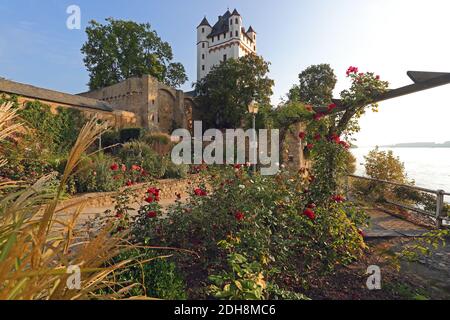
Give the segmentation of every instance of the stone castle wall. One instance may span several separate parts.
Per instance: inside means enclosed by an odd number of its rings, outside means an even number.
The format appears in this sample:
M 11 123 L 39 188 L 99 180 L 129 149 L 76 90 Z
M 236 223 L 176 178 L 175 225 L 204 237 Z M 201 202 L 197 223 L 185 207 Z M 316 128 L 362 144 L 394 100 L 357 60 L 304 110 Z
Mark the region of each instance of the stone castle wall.
M 156 132 L 161 132 L 169 134 L 175 129 L 180 128 L 189 128 L 192 121 L 192 110 L 194 107 L 194 102 L 192 98 L 184 94 L 183 91 L 174 89 L 159 82 L 153 77 L 146 75 L 146 76 L 131 78 L 120 83 L 101 89 L 80 94 L 82 96 L 99 100 L 106 102 L 114 108 L 134 113 L 136 116 L 136 125 L 150 130 Z

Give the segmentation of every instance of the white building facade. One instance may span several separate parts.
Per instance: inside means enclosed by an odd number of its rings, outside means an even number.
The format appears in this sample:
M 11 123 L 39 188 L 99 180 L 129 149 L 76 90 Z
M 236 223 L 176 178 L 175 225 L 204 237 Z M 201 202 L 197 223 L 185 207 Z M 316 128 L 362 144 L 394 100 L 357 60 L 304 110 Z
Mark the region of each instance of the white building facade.
M 248 54 L 256 54 L 256 33 L 251 26 L 246 31 L 243 25 L 242 18 L 236 9 L 232 13 L 228 10 L 224 15 L 218 17 L 217 23 L 212 28 L 208 21 L 205 17 L 197 28 L 197 80 L 204 78 L 211 70 L 215 66 L 228 59 L 233 58 L 237 59 Z

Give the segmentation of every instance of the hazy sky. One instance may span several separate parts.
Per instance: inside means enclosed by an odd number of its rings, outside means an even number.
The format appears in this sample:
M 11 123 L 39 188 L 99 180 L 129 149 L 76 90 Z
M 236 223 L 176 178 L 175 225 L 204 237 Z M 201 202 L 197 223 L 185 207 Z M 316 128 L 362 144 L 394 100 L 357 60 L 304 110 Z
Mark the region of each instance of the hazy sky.
M 282 0 L 226 0 L 165 0 L 103 0 L 0 0 L 0 76 L 13 80 L 62 91 L 75 93 L 87 90 L 88 75 L 83 64 L 80 49 L 86 38 L 83 30 L 90 19 L 102 20 L 107 17 L 151 23 L 161 37 L 172 45 L 176 61 L 183 63 L 191 81 L 182 88 L 190 91 L 190 84 L 196 80 L 196 27 L 205 14 L 212 24 L 228 7 L 232 10 L 236 7 L 243 17 L 245 26 L 252 25 L 258 34 L 258 53 L 271 63 L 271 76 L 275 81 L 273 102 L 277 103 L 297 80 L 298 73 L 311 64 L 330 63 L 339 78 L 336 95 L 349 84 L 345 76 L 345 69 L 352 64 L 364 71 L 373 71 L 390 82 L 392 88 L 411 83 L 406 74 L 407 70 L 450 72 L 450 25 L 448 21 L 450 10 L 450 0 Z M 450 85 L 382 103 L 378 114 L 368 113 L 361 121 L 362 130 L 357 137 L 360 146 L 417 141 L 433 141 L 440 142 L 450 140 Z M 82 30 L 68 30 L 65 23 L 67 18 L 66 8 L 73 4 L 80 6 L 82 14 Z

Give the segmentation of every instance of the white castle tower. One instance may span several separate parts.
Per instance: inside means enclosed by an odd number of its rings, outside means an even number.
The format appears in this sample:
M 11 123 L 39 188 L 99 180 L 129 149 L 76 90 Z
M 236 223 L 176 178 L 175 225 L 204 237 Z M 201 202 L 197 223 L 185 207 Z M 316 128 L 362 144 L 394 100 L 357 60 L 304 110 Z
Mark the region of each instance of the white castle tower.
M 256 53 L 256 33 L 251 26 L 246 32 L 240 15 L 235 8 L 231 14 L 229 10 L 223 15 L 218 17 L 217 23 L 212 28 L 205 16 L 197 28 L 197 80 L 200 80 L 209 73 L 213 66 L 217 65 L 226 60 L 232 58 L 238 58 L 252 53 Z

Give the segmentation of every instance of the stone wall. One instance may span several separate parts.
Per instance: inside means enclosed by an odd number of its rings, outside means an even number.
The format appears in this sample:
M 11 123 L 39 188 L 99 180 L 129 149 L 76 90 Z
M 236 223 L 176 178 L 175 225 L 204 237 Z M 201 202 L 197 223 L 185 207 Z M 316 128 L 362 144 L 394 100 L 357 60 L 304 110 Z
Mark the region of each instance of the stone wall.
M 176 193 L 179 193 L 184 198 L 188 196 L 187 190 L 193 189 L 198 178 L 197 176 L 192 176 L 187 179 L 169 179 L 159 180 L 153 184 L 142 184 L 134 187 L 135 193 L 137 195 L 142 195 L 142 199 L 144 199 L 145 192 L 149 187 L 154 186 L 160 189 L 161 203 L 167 204 L 174 201 L 176 198 Z M 65 208 L 69 206 L 74 207 L 80 206 L 82 203 L 85 207 L 85 209 L 114 207 L 114 197 L 118 192 L 105 192 L 103 193 L 90 193 L 79 195 L 67 200 L 63 201 L 59 204 L 58 208 Z
M 91 118 L 95 116 L 99 119 L 103 120 L 108 122 L 111 127 L 118 128 L 131 127 L 136 126 L 137 122 L 136 117 L 134 113 L 121 110 L 105 111 L 74 106 L 58 102 L 54 102 L 49 100 L 23 97 L 19 96 L 17 99 L 20 105 L 24 105 L 29 102 L 38 101 L 50 107 L 51 112 L 55 114 L 57 113 L 57 109 L 61 107 L 64 108 L 68 108 L 80 110 L 87 119 Z M 5 94 L 6 97 L 9 97 L 10 95 Z
M 131 78 L 120 83 L 101 89 L 79 94 L 83 96 L 107 102 L 114 108 L 131 112 L 136 115 L 136 124 L 141 127 L 157 132 L 171 134 L 174 129 L 179 128 L 189 128 L 192 118 L 192 109 L 194 105 L 193 99 L 189 96 L 185 95 L 183 91 L 174 89 L 159 82 L 151 76 L 146 75 L 141 77 Z

